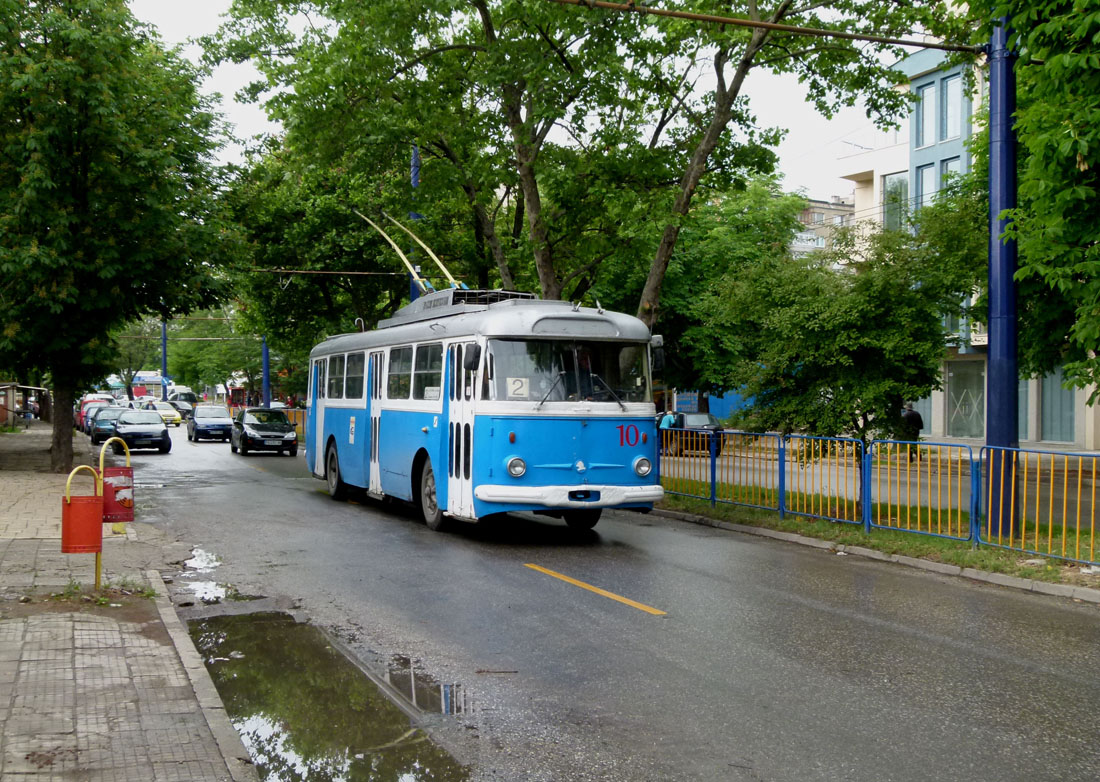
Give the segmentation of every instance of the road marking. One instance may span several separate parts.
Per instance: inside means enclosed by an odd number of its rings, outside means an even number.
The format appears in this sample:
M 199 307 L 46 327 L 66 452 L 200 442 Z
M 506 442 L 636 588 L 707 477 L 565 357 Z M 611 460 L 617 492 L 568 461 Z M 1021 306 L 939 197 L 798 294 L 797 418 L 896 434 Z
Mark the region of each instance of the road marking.
M 548 569 L 534 564 L 528 563 L 524 566 L 529 568 L 564 581 L 568 583 L 630 606 L 653 615 L 666 615 L 666 612 L 637 602 L 605 590 Z

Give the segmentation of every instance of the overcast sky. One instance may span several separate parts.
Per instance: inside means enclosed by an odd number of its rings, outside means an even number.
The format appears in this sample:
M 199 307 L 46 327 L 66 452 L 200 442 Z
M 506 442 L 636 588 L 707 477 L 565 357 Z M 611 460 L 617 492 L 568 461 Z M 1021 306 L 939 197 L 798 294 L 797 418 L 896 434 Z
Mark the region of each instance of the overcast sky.
M 793 78 L 754 72 L 746 82 L 744 90 L 761 126 L 774 126 L 788 129 L 786 140 L 777 148 L 785 189 L 792 191 L 801 189 L 811 198 L 828 199 L 834 195 L 848 196 L 852 191 L 852 184 L 837 177 L 843 166 L 837 159 L 857 150 L 859 142 L 867 137 L 873 127 L 861 109 L 846 109 L 831 121 L 824 120 L 805 100 L 805 92 Z M 186 3 L 169 0 L 130 0 L 130 6 L 137 17 L 156 26 L 169 44 L 182 44 L 191 38 L 217 30 L 220 15 L 229 7 L 230 0 L 190 0 Z M 219 68 L 205 86 L 206 92 L 220 92 L 223 97 L 223 111 L 242 138 L 269 131 L 273 128 L 258 106 L 234 103 L 233 94 L 254 77 L 255 71 L 247 66 L 226 66 Z M 223 153 L 223 159 L 237 161 L 241 158 L 241 148 L 233 148 Z M 185 47 L 185 54 L 194 60 L 199 56 L 198 46 Z

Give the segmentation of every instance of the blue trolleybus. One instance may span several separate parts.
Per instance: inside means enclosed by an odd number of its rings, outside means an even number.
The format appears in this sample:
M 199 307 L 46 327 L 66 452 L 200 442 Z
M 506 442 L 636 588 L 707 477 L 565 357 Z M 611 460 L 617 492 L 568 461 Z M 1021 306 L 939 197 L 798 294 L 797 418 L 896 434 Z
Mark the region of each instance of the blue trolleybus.
M 426 294 L 371 331 L 333 336 L 312 350 L 305 441 L 307 463 L 315 476 L 326 480 L 330 494 L 340 500 L 353 485 L 373 496 L 399 498 L 417 504 L 428 526 L 436 530 L 448 519 L 471 521 L 508 511 L 528 511 L 563 518 L 571 527 L 593 528 L 604 508 L 649 508 L 664 495 L 653 468 L 656 440 L 650 364 L 650 332 L 640 320 L 628 315 L 538 299 L 530 294 L 453 288 Z

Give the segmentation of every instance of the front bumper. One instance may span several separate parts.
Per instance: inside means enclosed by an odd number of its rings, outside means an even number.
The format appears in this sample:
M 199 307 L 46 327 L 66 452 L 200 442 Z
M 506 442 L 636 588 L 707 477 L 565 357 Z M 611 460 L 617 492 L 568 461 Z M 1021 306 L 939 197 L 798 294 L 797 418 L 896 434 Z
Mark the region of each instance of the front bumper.
M 297 439 L 283 439 L 277 436 L 262 438 L 257 438 L 246 435 L 242 437 L 242 442 L 247 444 L 248 449 L 253 450 L 280 450 L 292 448 L 297 446 Z
M 557 486 L 482 485 L 475 488 L 474 495 L 476 499 L 489 503 L 528 504 L 556 508 L 590 508 L 655 503 L 663 498 L 665 490 L 659 485 L 634 486 L 598 485 L 587 484 L 574 486 Z M 574 492 L 583 492 L 591 495 L 598 493 L 599 499 L 574 499 L 569 496 Z

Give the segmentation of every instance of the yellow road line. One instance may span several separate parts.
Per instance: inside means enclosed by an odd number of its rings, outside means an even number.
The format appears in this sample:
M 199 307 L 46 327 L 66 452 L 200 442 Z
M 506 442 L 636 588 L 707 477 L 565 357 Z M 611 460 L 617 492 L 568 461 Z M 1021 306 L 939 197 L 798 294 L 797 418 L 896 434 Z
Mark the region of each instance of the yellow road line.
M 568 583 L 630 606 L 653 615 L 665 615 L 666 612 L 651 607 L 588 584 L 540 566 L 528 563 L 524 566 L 529 568 L 564 581 Z

